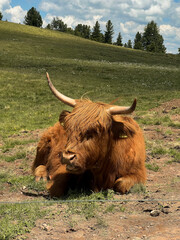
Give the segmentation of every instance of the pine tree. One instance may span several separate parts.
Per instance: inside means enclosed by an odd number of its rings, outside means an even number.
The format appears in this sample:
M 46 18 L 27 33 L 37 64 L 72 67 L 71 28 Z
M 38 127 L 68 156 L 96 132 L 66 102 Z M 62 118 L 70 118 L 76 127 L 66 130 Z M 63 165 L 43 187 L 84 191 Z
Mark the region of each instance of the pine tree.
M 129 40 L 128 39 L 127 48 L 132 48 L 132 42 L 133 41 Z
M 112 38 L 114 33 L 113 26 L 111 20 L 108 20 L 107 24 L 106 24 L 105 39 L 105 43 L 112 44 Z
M 27 25 L 39 27 L 41 27 L 43 23 L 40 13 L 35 9 L 37 8 L 32 7 L 27 13 L 26 17 L 25 15 L 25 19 L 24 23 Z
M 80 36 L 84 38 L 89 39 L 90 38 L 90 34 L 91 30 L 90 32 L 90 26 L 79 24 L 75 27 L 74 33 L 75 35 Z
M 48 24 L 46 27 L 46 29 L 51 29 L 51 24 Z
M 154 21 L 150 21 L 152 22 L 148 23 L 144 30 L 144 31 L 142 39 L 142 43 L 144 50 L 148 51 L 153 52 L 165 53 L 166 49 L 164 45 L 163 44 L 164 40 L 162 36 L 162 35 L 159 34 L 159 29 L 157 25 Z
M 78 24 L 75 28 L 74 33 L 76 36 L 82 36 L 83 29 L 83 25 L 82 24 Z
M 137 32 L 137 33 L 134 40 L 134 49 L 138 49 L 143 50 L 142 41 L 142 37 L 141 33 Z
M 0 22 L 2 20 L 3 16 L 1 12 L 0 13 Z
M 87 39 L 90 39 L 91 30 L 90 26 L 86 25 L 83 25 L 83 32 L 82 36 Z
M 91 35 L 91 39 L 95 41 L 102 42 L 104 41 L 104 37 L 102 33 L 101 34 L 100 25 L 98 21 L 96 21 L 95 26 L 94 25 L 93 30 Z
M 56 30 L 63 32 L 67 32 L 67 24 L 65 24 L 62 20 L 57 17 L 55 19 L 54 17 L 51 23 L 51 29 Z
M 116 40 L 115 45 L 119 46 L 123 46 L 121 33 L 119 32 L 117 39 L 117 42 Z

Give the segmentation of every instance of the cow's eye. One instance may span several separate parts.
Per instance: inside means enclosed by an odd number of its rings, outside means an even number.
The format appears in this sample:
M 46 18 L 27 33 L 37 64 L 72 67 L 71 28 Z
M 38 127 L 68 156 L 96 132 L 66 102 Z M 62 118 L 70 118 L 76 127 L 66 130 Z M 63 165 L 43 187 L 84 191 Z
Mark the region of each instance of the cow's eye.
M 92 139 L 94 137 L 97 132 L 95 131 L 87 131 L 85 135 L 85 139 L 88 140 Z
M 92 139 L 93 138 L 93 134 L 92 133 L 88 133 L 87 135 L 86 133 L 86 140 Z

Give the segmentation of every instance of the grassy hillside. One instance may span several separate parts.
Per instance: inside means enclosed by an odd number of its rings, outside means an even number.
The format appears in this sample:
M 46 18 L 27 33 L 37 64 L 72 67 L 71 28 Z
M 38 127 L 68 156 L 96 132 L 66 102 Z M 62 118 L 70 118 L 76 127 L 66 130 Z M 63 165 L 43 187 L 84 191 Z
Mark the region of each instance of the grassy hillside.
M 110 102 L 118 97 L 120 97 L 116 104 L 124 104 L 129 105 L 136 96 L 138 99 L 138 110 L 144 111 L 157 105 L 162 102 L 170 99 L 179 97 L 180 63 L 180 56 L 171 55 L 155 54 L 118 47 L 94 42 L 63 33 L 5 22 L 0 21 L 0 104 L 1 114 L 0 133 L 3 137 L 25 129 L 29 130 L 47 127 L 57 121 L 61 110 L 67 107 L 57 101 L 51 93 L 46 83 L 45 72 L 48 71 L 53 82 L 56 87 L 65 94 L 75 98 L 80 98 L 83 94 L 93 100 L 98 101 Z

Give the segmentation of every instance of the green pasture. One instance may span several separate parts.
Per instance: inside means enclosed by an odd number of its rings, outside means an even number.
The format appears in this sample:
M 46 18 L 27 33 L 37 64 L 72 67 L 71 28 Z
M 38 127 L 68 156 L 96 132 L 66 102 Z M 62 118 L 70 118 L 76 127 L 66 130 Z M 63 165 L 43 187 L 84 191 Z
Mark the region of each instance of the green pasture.
M 144 111 L 172 98 L 177 98 L 179 94 L 180 64 L 180 56 L 147 53 L 110 45 L 102 44 L 76 37 L 68 34 L 5 22 L 0 21 L 0 28 L 0 103 L 1 115 L 0 132 L 3 137 L 25 129 L 28 130 L 47 127 L 57 121 L 61 110 L 67 107 L 54 98 L 49 89 L 46 82 L 45 72 L 48 71 L 53 82 L 56 87 L 65 94 L 73 98 L 88 97 L 95 101 L 99 101 L 110 102 L 118 97 L 119 99 L 116 104 L 129 105 L 136 96 L 138 100 L 137 110 Z
M 6 162 L 10 166 L 0 170 L 0 191 L 6 188 L 7 183 L 11 192 L 18 191 L 24 187 L 29 190 L 39 191 L 44 187 L 35 184 L 32 176 L 21 174 L 16 175 L 16 170 L 13 164 L 17 159 L 22 159 L 21 166 L 22 172 L 29 172 L 28 167 L 35 154 L 35 148 L 31 149 L 29 145 L 37 141 L 30 136 L 31 130 L 42 129 L 46 128 L 54 124 L 58 120 L 60 112 L 64 109 L 72 109 L 64 105 L 56 99 L 49 89 L 46 80 L 46 72 L 48 72 L 52 81 L 57 89 L 66 95 L 77 99 L 82 97 L 89 98 L 94 101 L 110 102 L 118 98 L 115 104 L 124 105 L 130 105 L 136 97 L 138 100 L 136 113 L 139 124 L 162 124 L 177 127 L 177 123 L 174 123 L 168 119 L 160 119 L 156 116 L 149 117 L 148 110 L 159 105 L 163 102 L 180 97 L 180 55 L 164 54 L 156 54 L 99 43 L 83 39 L 75 36 L 54 31 L 0 21 L 0 163 Z M 26 204 L 21 207 L 17 205 L 0 204 L 0 239 L 11 239 L 16 236 L 28 231 L 33 227 L 37 218 L 46 215 L 44 207 L 36 204 L 32 205 Z M 73 210 L 84 212 L 86 217 L 97 212 L 95 204 L 90 204 L 89 207 L 85 204 L 81 206 L 70 206 Z M 19 136 L 23 132 L 27 133 L 28 139 L 13 139 L 13 136 Z M 106 211 L 113 211 L 114 206 L 110 206 Z M 103 197 L 99 195 L 95 195 L 96 200 Z M 26 220 L 24 222 L 20 221 L 22 217 Z M 157 154 L 157 148 L 152 154 Z M 74 198 L 74 195 L 70 195 L 70 199 Z M 15 221 L 17 226 L 12 227 Z M 67 212 L 68 217 L 71 212 Z M 142 121 L 143 114 L 145 116 Z M 164 150 L 168 154 L 168 150 Z M 178 157 L 175 151 L 176 158 Z

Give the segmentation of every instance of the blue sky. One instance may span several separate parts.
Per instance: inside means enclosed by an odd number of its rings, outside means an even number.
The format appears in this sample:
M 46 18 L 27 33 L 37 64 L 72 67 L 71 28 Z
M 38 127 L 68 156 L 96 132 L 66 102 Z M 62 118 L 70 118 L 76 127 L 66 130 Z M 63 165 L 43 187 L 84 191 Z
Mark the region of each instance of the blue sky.
M 102 32 L 104 32 L 107 20 L 111 20 L 114 27 L 114 41 L 115 41 L 120 31 L 123 38 L 123 43 L 127 42 L 130 38 L 133 41 L 137 31 L 143 32 L 145 26 L 153 19 L 158 24 L 160 31 L 164 39 L 164 43 L 169 53 L 178 53 L 178 48 L 180 48 L 180 0 L 113 0 L 109 1 L 105 0 L 50 0 L 0 0 L 0 10 L 3 15 L 3 20 L 7 20 L 11 22 L 22 23 L 27 12 L 31 7 L 35 7 L 40 13 L 43 19 L 43 27 L 45 27 L 52 21 L 53 17 L 58 17 L 64 21 L 68 26 L 73 28 L 80 23 L 89 25 L 93 27 L 96 21 L 99 21 Z

